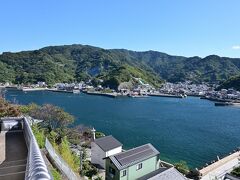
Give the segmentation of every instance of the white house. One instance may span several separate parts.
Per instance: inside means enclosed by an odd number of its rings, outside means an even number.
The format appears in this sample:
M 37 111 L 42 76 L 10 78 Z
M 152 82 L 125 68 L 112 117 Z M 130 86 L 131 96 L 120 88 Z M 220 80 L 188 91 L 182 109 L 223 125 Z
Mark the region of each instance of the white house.
M 91 143 L 91 163 L 94 164 L 98 165 L 105 169 L 105 160 L 104 158 L 114 155 L 118 153 L 122 152 L 122 144 L 116 139 L 112 136 L 111 135 L 109 136 L 105 136 L 97 139 Z

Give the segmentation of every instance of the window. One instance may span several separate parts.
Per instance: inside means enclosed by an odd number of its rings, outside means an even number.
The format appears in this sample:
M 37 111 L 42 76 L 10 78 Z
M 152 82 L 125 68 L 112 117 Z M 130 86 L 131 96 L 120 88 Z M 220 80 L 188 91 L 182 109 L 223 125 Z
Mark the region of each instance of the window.
M 122 173 L 122 177 L 126 176 L 127 173 L 126 170 L 123 170 Z
M 137 166 L 137 170 L 143 169 L 142 168 L 142 163 L 139 163 Z

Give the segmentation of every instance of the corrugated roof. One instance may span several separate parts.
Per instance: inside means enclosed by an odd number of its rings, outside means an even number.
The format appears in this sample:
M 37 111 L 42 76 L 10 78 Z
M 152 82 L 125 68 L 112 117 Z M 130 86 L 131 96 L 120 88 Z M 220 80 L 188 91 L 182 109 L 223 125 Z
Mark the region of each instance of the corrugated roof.
M 110 135 L 111 136 L 106 136 L 99 138 L 94 141 L 102 150 L 106 152 L 115 148 L 122 146 L 122 144 L 116 139 L 114 137 Z
M 159 154 L 159 150 L 158 152 L 151 144 L 147 144 L 129 150 L 118 154 L 116 155 L 110 156 L 111 161 L 114 163 L 116 167 L 120 170 L 138 163 L 142 161 L 150 158 L 155 156 Z

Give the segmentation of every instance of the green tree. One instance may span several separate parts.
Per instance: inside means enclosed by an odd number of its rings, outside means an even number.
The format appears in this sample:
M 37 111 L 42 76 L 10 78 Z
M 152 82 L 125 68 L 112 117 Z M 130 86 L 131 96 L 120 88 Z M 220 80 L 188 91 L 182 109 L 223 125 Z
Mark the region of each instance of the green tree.
M 174 164 L 175 168 L 180 172 L 186 175 L 189 173 L 189 168 L 186 162 L 185 161 L 181 161 L 179 162 Z
M 238 167 L 234 169 L 231 173 L 231 174 L 235 176 L 240 177 L 240 167 Z
M 42 125 L 48 129 L 50 133 L 53 130 L 58 132 L 61 133 L 63 129 L 67 127 L 70 124 L 74 122 L 74 117 L 59 107 L 49 104 L 48 104 L 43 105 L 43 106 L 31 109 L 29 113 L 34 118 L 43 120 Z

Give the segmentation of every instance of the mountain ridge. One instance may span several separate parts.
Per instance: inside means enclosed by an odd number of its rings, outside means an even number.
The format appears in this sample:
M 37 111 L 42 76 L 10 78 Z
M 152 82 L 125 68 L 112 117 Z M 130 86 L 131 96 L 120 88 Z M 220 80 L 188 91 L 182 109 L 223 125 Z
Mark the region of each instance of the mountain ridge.
M 107 82 L 113 73 L 117 74 L 120 73 L 123 80 L 127 80 L 131 81 L 131 77 L 136 75 L 142 78 L 154 86 L 159 86 L 163 80 L 173 82 L 177 82 L 189 80 L 195 83 L 207 82 L 210 83 L 220 83 L 232 77 L 240 74 L 240 58 L 235 58 L 221 57 L 217 55 L 210 55 L 203 58 L 197 56 L 189 57 L 170 55 L 166 53 L 151 50 L 145 51 L 135 51 L 124 49 L 106 49 L 89 45 L 73 44 L 74 45 L 47 46 L 36 50 L 16 52 L 18 53 L 5 52 L 0 55 L 0 68 L 2 69 L 0 81 L 9 81 L 17 83 L 32 83 L 38 81 L 45 81 L 51 84 L 58 82 L 70 82 L 102 77 Z M 128 78 L 124 77 L 124 74 L 128 74 Z M 117 81 L 121 82 L 121 80 L 116 77 Z M 120 67 L 126 68 L 124 70 L 120 68 Z M 115 73 L 117 69 L 119 72 Z M 129 73 L 125 72 L 132 71 Z

